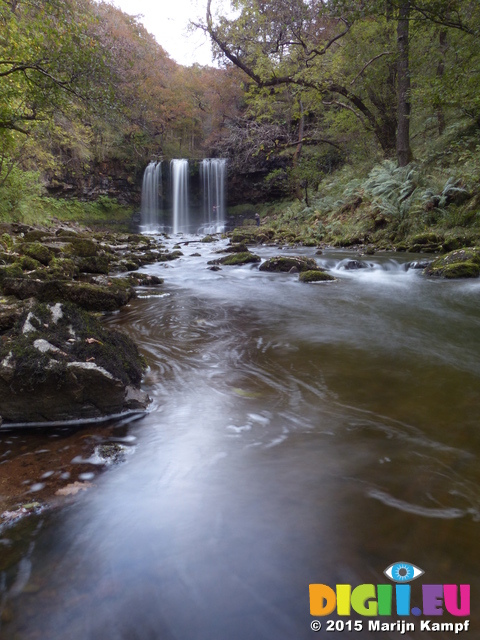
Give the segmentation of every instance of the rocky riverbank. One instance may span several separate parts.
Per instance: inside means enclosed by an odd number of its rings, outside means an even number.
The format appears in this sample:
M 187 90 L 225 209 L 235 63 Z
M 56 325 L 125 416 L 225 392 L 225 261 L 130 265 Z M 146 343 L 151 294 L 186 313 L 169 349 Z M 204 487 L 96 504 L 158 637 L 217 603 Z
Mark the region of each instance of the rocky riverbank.
M 0 414 L 3 424 L 42 424 L 105 419 L 113 415 L 146 410 L 150 400 L 140 387 L 142 373 L 146 365 L 129 336 L 106 329 L 97 315 L 118 310 L 136 296 L 136 287 L 157 286 L 163 282 L 160 278 L 135 273 L 142 265 L 179 258 L 180 252 L 168 253 L 157 238 L 132 234 L 94 233 L 75 224 L 59 224 L 52 228 L 42 228 L 13 223 L 0 225 L 0 289 L 2 294 L 0 312 Z

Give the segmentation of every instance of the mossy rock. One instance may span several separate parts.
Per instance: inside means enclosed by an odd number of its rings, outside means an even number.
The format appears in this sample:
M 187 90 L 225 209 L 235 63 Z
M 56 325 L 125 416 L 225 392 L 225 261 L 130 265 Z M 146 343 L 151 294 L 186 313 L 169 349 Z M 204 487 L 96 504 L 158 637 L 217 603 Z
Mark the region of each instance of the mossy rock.
M 4 252 L 5 251 L 0 251 L 0 266 L 2 266 L 16 262 L 18 259 L 18 255 L 14 253 Z
M 464 236 L 454 236 L 446 239 L 443 243 L 441 249 L 442 253 L 448 253 L 455 250 L 467 247 L 469 247 L 472 243 L 470 239 Z
M 225 257 L 213 262 L 209 262 L 209 264 L 217 263 L 225 265 L 241 265 L 249 263 L 257 263 L 261 261 L 260 257 L 248 251 L 246 252 L 235 253 Z
M 156 255 L 156 261 L 160 262 L 171 261 L 179 258 L 183 256 L 183 254 L 180 250 L 175 250 L 175 251 L 168 253 L 161 253 Z
M 49 281 L 45 282 L 43 288 L 37 296 L 39 300 L 49 302 L 60 302 L 69 301 L 74 303 L 88 311 L 114 311 L 127 304 L 130 299 L 136 296 L 132 286 L 125 287 L 120 283 L 115 284 L 115 279 L 111 286 L 99 286 L 88 283 L 57 281 Z
M 104 327 L 98 319 L 72 304 L 64 303 L 54 305 L 36 304 L 29 312 L 25 312 L 0 345 L 0 410 L 5 422 L 39 422 L 93 418 L 120 412 L 131 407 L 130 397 L 143 393 L 135 388 L 140 382 L 145 366 L 145 361 L 139 354 L 136 346 L 128 336 Z M 148 399 L 144 393 L 136 403 L 145 405 Z
M 49 271 L 51 275 L 54 279 L 66 279 L 70 280 L 78 277 L 80 271 L 78 266 L 72 259 L 66 258 L 54 258 L 51 262 L 49 266 Z
M 130 259 L 125 260 L 121 261 L 120 265 L 123 266 L 125 271 L 134 271 L 138 270 L 140 265 L 139 264 L 136 260 Z
M 215 242 L 219 239 L 217 238 L 216 238 L 211 235 L 205 235 L 200 241 L 203 243 L 210 243 Z
M 20 300 L 24 300 L 30 298 L 38 298 L 44 289 L 45 282 L 36 278 L 28 278 L 15 276 L 13 277 L 5 277 L 1 282 L 1 287 L 4 294 L 10 296 L 14 296 Z M 20 271 L 23 277 L 23 272 Z
M 131 285 L 135 286 L 139 286 L 146 287 L 155 286 L 163 284 L 164 280 L 158 276 L 146 274 L 130 274 L 129 278 Z
M 37 260 L 28 256 L 22 256 L 17 262 L 23 271 L 32 271 L 41 267 L 41 263 Z
M 319 282 L 328 281 L 332 281 L 337 280 L 333 276 L 321 270 L 310 270 L 299 273 L 299 281 L 306 283 Z
M 413 253 L 438 253 L 441 249 L 441 245 L 435 244 L 413 244 L 408 247 L 408 252 Z
M 14 242 L 11 236 L 7 233 L 3 233 L 0 239 L 1 243 L 6 250 L 8 251 L 12 251 L 14 246 Z
M 408 248 L 407 244 L 402 242 L 395 244 L 394 249 L 398 252 L 406 252 Z
M 18 262 L 13 264 L 5 266 L 0 266 L 0 282 L 1 282 L 8 278 L 22 278 L 24 274 L 21 266 Z
M 432 232 L 428 232 L 424 233 L 418 234 L 410 238 L 410 245 L 437 245 L 443 242 L 443 237 L 439 235 Z
M 239 229 L 234 229 L 231 236 L 231 244 L 257 244 L 258 238 L 257 240 L 258 232 L 256 227 L 252 229 L 247 228 Z
M 109 258 L 105 255 L 94 255 L 96 256 L 87 257 L 79 259 L 78 265 L 80 272 L 86 273 L 99 274 L 108 274 L 110 262 Z
M 248 252 L 248 249 L 247 245 L 243 243 L 238 243 L 240 244 L 231 244 L 224 248 L 225 249 L 218 250 L 217 254 L 218 253 L 241 253 Z
M 466 261 L 461 263 L 449 265 L 444 268 L 442 273 L 443 277 L 447 279 L 464 278 L 478 278 L 480 275 L 480 265 L 476 263 L 470 261 Z
M 259 266 L 259 271 L 278 272 L 290 272 L 293 268 L 301 272 L 318 269 L 317 264 L 314 259 L 300 256 L 277 256 L 267 260 Z
M 46 247 L 42 244 L 38 242 L 33 242 L 29 243 L 23 243 L 20 248 L 20 250 L 23 254 L 32 258 L 36 260 L 44 265 L 48 265 L 54 256 L 53 252 Z
M 99 245 L 91 240 L 90 239 L 74 237 L 69 237 L 68 241 L 72 247 L 72 253 L 78 257 L 85 258 L 92 257 L 97 255 L 100 249 Z
M 424 274 L 430 276 L 436 276 L 448 278 L 469 278 L 478 277 L 480 273 L 480 248 L 467 248 L 453 251 L 433 261 L 431 265 L 424 270 Z
M 46 231 L 40 230 L 34 230 L 26 233 L 24 237 L 24 242 L 36 242 L 45 239 L 49 238 L 54 237 L 52 233 Z

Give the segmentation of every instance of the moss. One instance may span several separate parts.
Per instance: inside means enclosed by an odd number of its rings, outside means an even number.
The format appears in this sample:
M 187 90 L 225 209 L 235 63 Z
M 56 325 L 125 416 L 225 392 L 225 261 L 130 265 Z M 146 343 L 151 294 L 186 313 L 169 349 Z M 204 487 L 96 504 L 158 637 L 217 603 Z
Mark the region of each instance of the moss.
M 33 242 L 31 243 L 25 243 L 21 245 L 20 249 L 24 255 L 28 256 L 36 260 L 44 265 L 48 265 L 55 255 L 45 246 L 38 242 Z
M 310 270 L 299 273 L 299 281 L 307 283 L 313 282 L 328 281 L 334 281 L 335 279 L 334 277 L 324 271 L 318 270 Z
M 246 252 L 235 253 L 219 260 L 220 263 L 226 265 L 240 265 L 250 263 L 257 263 L 261 261 L 260 257 L 248 251 Z
M 7 233 L 3 233 L 1 236 L 1 242 L 5 249 L 9 251 L 12 251 L 14 246 L 14 242 L 11 236 Z
M 96 274 L 108 274 L 110 262 L 109 258 L 105 255 L 98 255 L 94 256 L 86 257 L 80 259 L 78 265 L 80 272 Z
M 295 268 L 300 272 L 304 271 L 315 270 L 318 268 L 315 259 L 298 256 L 277 256 L 272 258 L 271 258 L 260 265 L 259 270 L 263 271 L 278 272 L 288 272 Z
M 174 260 L 179 258 L 184 255 L 181 251 L 177 250 L 170 253 L 165 253 L 157 254 L 156 257 L 156 261 L 161 262 L 169 261 Z
M 14 264 L 6 266 L 0 267 L 0 282 L 7 278 L 23 278 L 23 271 L 21 267 L 18 263 L 14 263 Z
M 415 235 L 409 239 L 412 245 L 437 245 L 443 241 L 443 237 L 440 236 L 434 233 L 428 232 L 430 233 L 423 233 Z
M 8 336 L 0 345 L 0 358 L 7 357 L 10 352 L 13 356 L 17 384 L 35 386 L 47 379 L 52 380 L 52 372 L 59 382 L 66 371 L 68 362 L 78 361 L 82 362 L 93 361 L 98 366 L 102 367 L 126 384 L 140 382 L 145 365 L 145 361 L 139 354 L 135 343 L 125 334 L 105 328 L 97 318 L 73 304 L 67 302 L 62 304 L 62 316 L 54 323 L 49 305 L 39 303 L 33 307 L 29 320 L 38 330 L 24 335 L 22 329 L 27 316 L 26 311 Z M 42 354 L 33 345 L 33 340 L 40 337 L 46 340 L 60 350 L 56 353 Z
M 37 260 L 28 256 L 22 256 L 17 262 L 18 265 L 25 271 L 32 271 L 36 269 L 40 268 L 41 263 Z
M 408 252 L 413 253 L 438 253 L 441 249 L 441 245 L 435 244 L 425 244 L 420 243 L 416 244 L 413 244 L 408 247 Z
M 84 238 L 70 237 L 68 240 L 72 247 L 72 252 L 77 256 L 82 258 L 86 258 L 96 256 L 99 250 L 99 246 L 91 240 Z
M 240 243 L 247 244 L 257 244 L 257 227 L 251 229 L 247 228 L 241 229 L 234 229 L 234 230 L 231 236 L 231 240 L 232 244 Z
M 435 260 L 430 266 L 425 269 L 424 274 L 432 276 L 439 276 L 447 278 L 462 278 L 477 277 L 480 273 L 480 248 L 469 248 L 465 249 L 459 249 L 451 252 Z
M 126 271 L 135 271 L 139 269 L 139 266 L 138 262 L 129 259 L 122 261 L 122 265 L 124 266 Z
M 201 239 L 201 242 L 204 243 L 209 243 L 217 241 L 217 238 L 214 237 L 210 235 L 207 235 Z
M 249 251 L 247 245 L 243 243 L 238 243 L 240 244 L 231 244 L 224 249 L 218 251 L 217 253 L 241 253 Z
M 36 242 L 40 240 L 53 237 L 53 236 L 54 235 L 49 232 L 41 230 L 34 230 L 26 233 L 24 237 L 24 241 L 27 242 Z
M 134 290 L 130 287 L 126 287 L 119 283 L 115 284 L 114 280 L 110 286 L 99 286 L 87 283 L 69 282 L 58 281 L 44 282 L 43 287 L 37 296 L 41 301 L 56 302 L 70 301 L 89 311 L 114 311 L 125 305 L 135 295 Z
M 443 269 L 443 277 L 448 279 L 461 278 L 476 278 L 480 276 L 480 266 L 475 263 L 470 261 L 466 261 L 461 263 L 449 265 Z
M 53 278 L 60 279 L 71 279 L 76 278 L 79 274 L 79 268 L 74 261 L 68 258 L 55 258 L 50 262 L 49 269 L 50 273 Z

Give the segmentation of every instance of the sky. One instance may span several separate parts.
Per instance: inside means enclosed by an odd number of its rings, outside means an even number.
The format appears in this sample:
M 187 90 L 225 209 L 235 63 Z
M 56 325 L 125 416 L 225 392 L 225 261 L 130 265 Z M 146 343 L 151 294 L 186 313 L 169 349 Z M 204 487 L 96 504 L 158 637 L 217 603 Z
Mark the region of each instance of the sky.
M 196 20 L 205 16 L 206 0 L 111 0 L 112 3 L 126 13 L 132 15 L 143 15 L 141 21 L 149 32 L 155 36 L 157 41 L 177 63 L 189 66 L 196 62 L 202 65 L 213 65 L 210 44 L 209 40 L 199 31 L 187 33 L 189 20 Z M 229 6 L 229 2 L 216 0 L 211 6 L 214 13 L 216 9 Z

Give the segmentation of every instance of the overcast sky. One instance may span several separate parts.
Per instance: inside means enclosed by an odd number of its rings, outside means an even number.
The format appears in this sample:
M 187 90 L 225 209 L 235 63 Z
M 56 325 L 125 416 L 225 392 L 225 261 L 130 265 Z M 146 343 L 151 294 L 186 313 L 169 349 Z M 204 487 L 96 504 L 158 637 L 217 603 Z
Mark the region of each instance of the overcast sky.
M 212 60 L 210 43 L 201 32 L 187 33 L 189 20 L 205 16 L 206 0 L 111 0 L 112 3 L 123 11 L 131 15 L 143 15 L 141 20 L 149 32 L 153 34 L 160 45 L 168 52 L 171 57 L 179 63 L 188 66 L 194 63 L 198 63 L 202 65 L 212 65 Z M 217 0 L 211 4 L 214 11 L 221 7 L 228 7 L 230 3 L 226 0 Z

